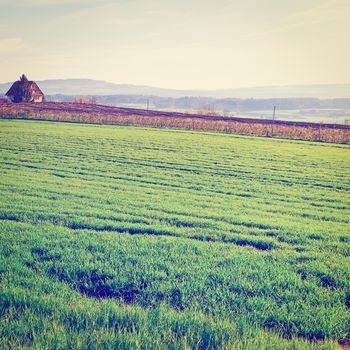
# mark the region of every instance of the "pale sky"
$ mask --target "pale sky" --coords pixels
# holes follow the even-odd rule
[[[88,78],[120,83],[140,84],[168,88],[191,89],[210,89],[273,85],[335,83],[350,83],[350,0],[123,0],[0,0],[0,82],[15,81],[23,72],[32,80],[64,78]]]

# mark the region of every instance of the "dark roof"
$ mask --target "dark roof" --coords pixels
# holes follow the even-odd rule
[[[23,83],[23,82],[19,80],[15,82],[14,82],[10,88],[5,95],[8,96],[14,96],[18,94],[20,88]],[[28,81],[28,88],[34,88],[35,90],[35,94],[32,95],[39,96],[44,96],[43,92],[41,90],[38,86],[34,81]]]

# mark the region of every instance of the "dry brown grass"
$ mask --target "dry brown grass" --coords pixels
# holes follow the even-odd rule
[[[94,105],[87,105],[67,103],[46,103],[44,104],[6,104],[0,105],[0,117],[5,118],[13,118],[88,123],[119,125],[132,125],[207,131],[226,133],[271,137],[340,143],[350,143],[350,126],[310,123],[305,123],[275,122],[264,120],[229,118],[214,116],[193,115],[189,114],[150,111]]]

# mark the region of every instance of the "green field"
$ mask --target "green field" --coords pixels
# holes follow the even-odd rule
[[[331,349],[346,347],[350,340],[350,146],[184,131],[29,121],[10,121],[0,120],[0,290],[1,294],[0,349],[77,349]]]

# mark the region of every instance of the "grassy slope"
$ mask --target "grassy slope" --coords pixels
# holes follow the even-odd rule
[[[334,348],[337,342],[350,340],[350,245],[349,222],[350,207],[349,146],[177,131],[135,128],[21,121],[0,121],[0,165],[1,305],[2,317],[0,327],[3,348],[20,347],[100,348],[104,346],[165,348],[311,348],[306,339],[319,341],[314,347]]]

